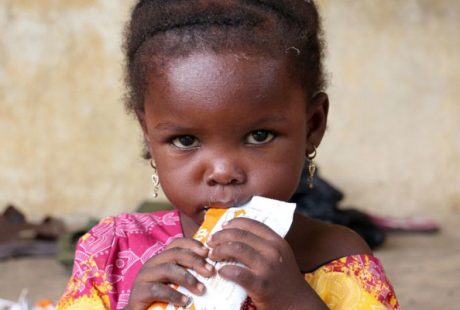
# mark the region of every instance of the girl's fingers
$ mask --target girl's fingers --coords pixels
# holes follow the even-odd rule
[[[259,282],[254,274],[248,269],[244,267],[239,266],[230,264],[223,267],[218,271],[219,275],[224,278],[228,280],[236,283],[240,285],[247,290],[249,290]]]
[[[174,248],[181,248],[188,249],[192,251],[201,256],[205,257],[208,253],[208,249],[207,248],[203,246],[203,244],[196,240],[192,239],[182,238],[180,238],[173,241],[167,246],[165,250],[171,249]]]
[[[247,218],[239,217],[231,220],[224,226],[224,229],[234,228],[249,231],[255,235],[259,236],[263,239],[274,241],[278,241],[281,237],[279,235],[266,225],[257,221]]]
[[[245,243],[249,245],[256,250],[262,253],[266,252],[269,248],[277,247],[279,240],[268,240],[261,237],[255,234],[251,231],[227,226],[226,228],[213,234],[209,239],[208,237],[207,243],[210,248],[214,248],[227,243],[235,241]]]
[[[224,229],[214,234],[207,242],[211,248],[210,259],[218,261],[233,260],[240,262],[259,275],[264,275],[269,273],[272,268],[279,268],[281,263],[285,260],[288,246],[286,241],[265,225],[248,219],[242,219],[237,221],[235,220],[226,225]],[[266,238],[259,236],[264,234]]]
[[[136,298],[140,303],[137,303],[138,306],[144,305],[146,306],[141,309],[145,309],[151,305],[156,302],[172,303],[179,306],[185,306],[188,302],[188,297],[180,293],[169,285],[164,284],[160,283],[155,283],[143,287],[142,289],[135,292]]]
[[[237,241],[228,241],[230,242],[219,243],[216,247],[212,249],[209,256],[211,260],[216,261],[236,261],[241,263],[251,269],[256,270],[267,264],[265,254],[267,251],[262,252],[254,248],[246,243]]]
[[[179,286],[183,286],[193,293],[198,295],[202,295],[205,289],[204,285],[197,280],[193,275],[184,268],[174,263],[165,263],[155,267],[150,270],[143,271],[142,275],[139,275],[140,279],[145,283],[150,283],[147,285],[156,285],[159,283],[172,283]]]
[[[199,274],[206,277],[212,276],[215,272],[214,267],[206,262],[206,260],[209,250],[196,240],[182,239],[175,239],[164,251],[150,259],[142,268],[137,275],[130,298],[130,304],[133,309],[146,309],[154,302],[159,302],[172,303],[176,305],[183,306],[187,304],[188,298],[174,289],[171,285],[184,287],[191,292],[197,295],[202,295],[205,291],[205,286],[194,276],[186,269],[191,269],[195,271]]]
[[[156,269],[160,265],[170,263],[176,264],[186,269],[191,269],[195,271],[199,274],[205,277],[209,277],[213,275],[215,271],[213,266],[206,261],[205,257],[199,255],[192,251],[191,250],[177,247],[165,250],[165,251],[153,258],[153,262],[151,264],[149,261],[149,266],[145,266],[142,271],[143,276],[145,276],[144,280],[149,281],[158,281],[155,272],[151,271],[151,269]],[[208,253],[208,250],[205,251]]]
[[[243,229],[239,227],[230,226],[230,224],[221,230],[208,237],[207,242],[206,242],[209,247],[218,243],[233,240],[243,241],[247,243],[252,243],[256,244],[260,242],[267,242],[268,240],[256,234],[250,229]]]
[[[145,264],[143,269],[154,268],[158,265],[170,262],[173,262],[186,268],[191,269],[203,276],[208,277],[214,275],[214,270],[213,266],[207,263],[205,259],[208,255],[209,250],[196,240],[178,239],[172,243],[160,254],[154,257]]]

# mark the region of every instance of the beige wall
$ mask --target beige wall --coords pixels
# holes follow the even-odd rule
[[[460,1],[448,0],[390,0],[333,0],[324,2],[325,23],[329,45],[329,66],[332,76],[330,91],[332,105],[329,130],[320,153],[324,173],[346,190],[348,196],[347,203],[364,207],[382,213],[400,215],[451,213],[460,211],[460,105],[458,101],[460,97]]]
[[[89,216],[101,216],[131,210],[150,195],[150,168],[140,159],[141,137],[135,121],[124,114],[122,105],[123,89],[121,42],[121,30],[132,1],[117,0],[1,0],[0,5],[0,173],[0,208],[8,202],[15,203],[32,218],[39,219],[45,214],[53,214],[74,222],[82,222]],[[346,203],[385,214],[400,215],[424,214],[433,216],[460,211],[460,106],[455,99],[460,97],[460,66],[458,60],[460,53],[460,1],[406,0],[323,0],[321,4],[329,47],[328,70],[331,74],[330,96],[331,100],[330,123],[324,142],[319,151],[318,160],[324,176],[331,180],[347,193]]]

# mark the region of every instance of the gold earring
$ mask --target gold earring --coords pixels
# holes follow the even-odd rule
[[[159,185],[159,178],[155,164],[154,165],[153,160],[150,160],[150,164],[153,169],[153,173],[151,177],[152,178],[153,188],[153,197],[156,198],[158,197]]]
[[[313,187],[313,178],[316,171],[316,166],[313,162],[313,160],[316,156],[317,155],[316,146],[312,146],[314,147],[314,149],[313,153],[309,154],[307,154],[307,164],[308,162],[307,169],[307,187],[310,189],[314,188]]]

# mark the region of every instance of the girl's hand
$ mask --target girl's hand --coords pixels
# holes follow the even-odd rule
[[[296,262],[293,252],[287,242],[276,233],[264,224],[245,218],[237,218],[232,220],[220,231],[214,234],[207,242],[211,249],[209,256],[213,261],[221,261],[230,260],[242,263],[245,267],[233,265],[226,265],[217,272],[224,278],[237,283],[244,288],[259,310],[266,309],[328,309],[325,305],[305,281]]]
[[[146,309],[155,302],[163,302],[183,306],[187,304],[188,298],[174,289],[169,285],[173,284],[184,287],[195,294],[200,295],[204,293],[205,289],[204,285],[197,280],[187,269],[192,269],[204,277],[208,277],[214,274],[214,270],[212,265],[208,264],[205,260],[208,254],[208,250],[199,241],[183,238],[175,240],[161,253],[151,258],[142,268],[137,275],[132,287],[128,305],[125,309],[136,310]]]

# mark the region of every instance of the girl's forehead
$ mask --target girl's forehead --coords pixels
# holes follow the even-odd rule
[[[166,89],[170,92],[183,92],[185,89],[200,92],[211,92],[209,91],[225,88],[239,89],[248,92],[256,92],[260,95],[269,92],[274,83],[278,83],[282,80],[290,79],[289,71],[288,58],[284,57],[276,58],[263,55],[258,55],[243,53],[224,53],[200,52],[181,57],[166,59],[162,61],[162,65],[158,72],[152,72],[147,78],[149,90],[153,92],[158,91],[158,88]]]
[[[172,72],[179,74],[187,74],[187,71],[200,72],[204,73],[207,72],[211,73],[224,72],[230,74],[235,71],[236,68],[254,71],[254,73],[261,72],[266,70],[281,69],[287,61],[287,58],[281,57],[272,57],[262,54],[251,54],[243,52],[222,52],[202,51],[188,54],[184,56],[164,59],[162,69],[163,73]]]
[[[144,106],[147,113],[152,112],[155,119],[179,117],[181,119],[190,120],[189,116],[193,115],[201,121],[212,113],[212,119],[220,119],[222,112],[226,115],[226,120],[230,119],[234,122],[240,122],[250,114],[278,114],[282,111],[290,108],[292,104],[301,106],[301,111],[305,110],[305,93],[303,87],[294,81],[288,71],[285,59],[235,54],[198,53],[184,57],[171,59],[163,68],[161,74],[151,75],[147,87],[147,93],[145,97]]]

